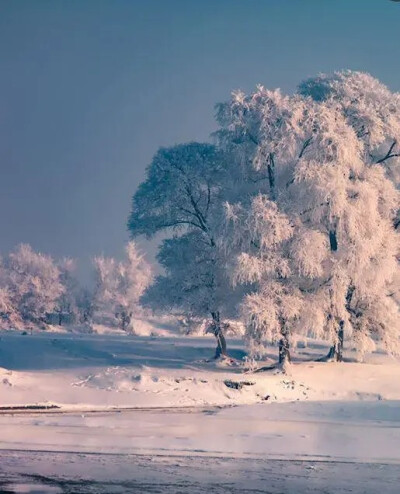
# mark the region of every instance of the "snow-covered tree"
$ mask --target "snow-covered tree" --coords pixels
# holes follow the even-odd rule
[[[146,260],[133,241],[127,243],[126,252],[126,261],[118,264],[118,273],[119,285],[116,309],[116,316],[120,322],[122,328],[128,327],[135,312],[139,312],[141,307],[140,302],[140,298],[152,280],[152,270],[150,265]]]
[[[154,286],[149,289],[144,299],[146,304],[154,307],[158,299],[163,307],[191,316],[211,318],[210,328],[217,340],[217,356],[226,353],[226,344],[224,334],[224,320],[228,315],[228,301],[233,292],[224,266],[225,256],[221,247],[223,200],[230,179],[222,155],[213,144],[191,143],[164,149],[160,149],[147,169],[146,179],[139,187],[133,198],[132,212],[129,219],[128,227],[132,236],[143,235],[151,237],[160,232],[173,236],[162,243],[158,258],[166,273],[157,278]],[[230,308],[235,305],[232,299]]]
[[[89,326],[92,324],[95,311],[95,303],[93,290],[89,288],[84,286],[80,286],[77,291],[76,298],[77,313],[79,322],[84,325]]]
[[[8,287],[8,275],[2,259],[0,257],[0,328],[9,329],[13,328],[18,329],[20,328],[22,322],[20,317],[16,308],[13,304],[10,295]]]
[[[119,262],[112,258],[96,257],[93,262],[95,267],[96,277],[95,304],[98,311],[105,315],[111,315],[117,321],[120,328],[126,331],[131,325],[132,319],[134,315],[140,313],[140,307],[139,300],[144,291],[151,282],[152,276],[151,268],[149,264],[133,242],[129,242],[126,248],[126,257],[123,261]]]
[[[115,312],[114,301],[118,286],[116,274],[117,268],[117,263],[115,259],[102,256],[97,256],[92,259],[94,269],[95,285],[93,297],[94,313],[97,319],[110,325],[115,324]]]
[[[57,302],[55,310],[58,316],[58,324],[61,325],[67,322],[71,323],[77,321],[79,317],[79,312],[77,300],[79,289],[79,285],[75,275],[76,268],[76,264],[75,260],[68,258],[64,258],[57,264],[60,272],[60,281],[64,288],[63,292]]]
[[[254,287],[253,291],[245,296],[242,306],[242,314],[247,330],[246,335],[252,354],[263,355],[265,341],[279,344],[279,363],[283,366],[290,361],[290,349],[291,337],[296,325],[303,302],[301,292],[296,282],[290,247],[294,229],[286,215],[278,210],[276,203],[270,200],[266,195],[259,194],[252,199],[250,207],[245,209],[239,204],[227,206],[227,219],[232,228],[232,235],[227,236],[231,242],[230,248],[241,251],[237,258],[233,276],[233,283],[245,283]]]
[[[232,326],[226,319],[235,315],[235,307],[239,303],[242,290],[234,289],[230,286],[222,253],[216,247],[205,242],[200,232],[196,231],[191,231],[184,234],[165,239],[162,243],[157,256],[158,261],[164,269],[164,273],[156,277],[155,282],[147,289],[142,298],[143,305],[157,311],[180,314],[192,320],[212,319],[206,326],[206,331],[214,335],[217,340],[216,358],[227,354],[226,337],[227,330],[232,330]],[[225,320],[221,320],[221,313],[224,313]]]
[[[316,101],[304,95],[284,96],[278,91],[269,91],[259,86],[256,92],[248,96],[237,92],[228,103],[219,106],[218,116],[221,128],[217,134],[221,146],[234,158],[228,161],[244,174],[236,199],[226,208],[233,233],[227,236],[227,245],[239,246],[239,274],[254,271],[258,275],[270,265],[280,287],[270,288],[263,295],[265,280],[257,279],[258,288],[253,297],[247,297],[247,319],[257,321],[265,336],[271,336],[271,312],[276,315],[273,300],[277,300],[281,309],[286,301],[279,297],[283,285],[290,284],[299,300],[298,290],[304,303],[298,304],[289,299],[287,304],[296,307],[296,317],[301,323],[298,327],[330,338],[333,343],[332,357],[340,359],[345,328],[350,333],[360,349],[365,349],[376,337],[387,344],[388,350],[394,350],[399,334],[398,313],[393,309],[391,323],[384,317],[383,307],[392,306],[387,292],[397,265],[398,239],[393,228],[393,218],[398,208],[399,196],[381,162],[365,161],[365,143],[343,113],[341,107],[326,101]],[[275,203],[278,212],[286,217],[293,230],[287,246],[282,245],[281,258],[287,260],[291,282],[285,275],[280,275],[268,257],[276,254],[269,244],[273,230],[265,219],[272,211],[269,201]],[[245,221],[251,225],[250,230],[243,229],[235,216],[237,210],[249,211],[255,218]],[[269,206],[264,211],[253,207],[258,196],[259,203]],[[239,234],[239,242],[230,240]],[[258,228],[259,239],[253,237]],[[240,240],[241,235],[252,242]]]
[[[22,244],[13,251],[11,251],[4,261],[4,267],[5,277],[3,286],[6,288],[9,302],[25,325],[28,324],[42,327],[46,325],[46,318],[48,314],[54,311],[57,301],[63,292],[64,288],[60,280],[60,271],[51,257],[40,253],[36,253],[28,244]]]
[[[348,71],[339,71],[331,75],[323,74],[305,81],[299,85],[299,93],[311,97],[316,101],[325,103],[338,108],[363,144],[362,151],[362,161],[368,165],[382,164],[390,179],[398,185],[400,184],[400,93],[391,92],[385,85],[367,73]]]
[[[23,327],[23,323],[15,307],[12,302],[8,289],[5,287],[0,287],[0,328],[5,329],[19,329]]]
[[[392,221],[394,228],[399,230],[399,196],[382,176],[389,179],[398,191],[400,184],[400,93],[393,93],[382,83],[368,74],[359,72],[343,71],[328,75],[324,74],[307,80],[299,86],[299,93],[340,111],[360,142],[360,156],[368,178],[360,177],[364,181],[363,198],[367,204],[363,206],[358,199],[360,211],[353,211],[363,228],[359,231],[360,237],[368,231],[367,236],[362,242],[364,250],[366,245],[372,249],[369,251],[370,259],[378,258],[380,272],[372,262],[369,267],[373,276],[365,275],[365,289],[370,282],[368,301],[358,299],[360,292],[353,283],[349,283],[346,298],[347,315],[355,331],[355,337],[360,340],[361,346],[368,345],[368,339],[360,338],[360,333],[365,335],[366,324],[372,333],[378,332],[385,340],[388,347],[396,348],[398,344],[398,315],[392,300],[387,299],[386,294],[395,290],[396,281],[390,281],[391,278],[398,279],[398,269],[394,264],[394,257],[398,251],[398,242],[389,228],[388,221]],[[374,242],[369,241],[368,234],[377,242],[375,255],[372,250]],[[353,196],[360,193],[353,190]],[[361,259],[362,251],[357,254]],[[378,210],[380,215],[373,214]],[[388,283],[393,287],[389,290]]]

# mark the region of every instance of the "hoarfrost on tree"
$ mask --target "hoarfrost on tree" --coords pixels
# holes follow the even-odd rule
[[[51,257],[34,251],[28,244],[21,244],[4,259],[1,280],[4,289],[7,294],[8,305],[11,309],[9,317],[11,321],[17,319],[21,322],[17,325],[46,327],[48,314],[54,311],[58,300],[65,290],[60,279],[60,271]]]
[[[143,235],[151,237],[160,232],[170,236],[161,245],[158,258],[165,271],[164,275],[159,276],[144,298],[146,304],[156,308],[158,299],[160,306],[191,316],[207,317],[211,319],[209,329],[217,339],[216,356],[226,353],[225,328],[224,320],[235,306],[233,291],[225,267],[225,253],[221,246],[222,229],[221,224],[224,196],[229,188],[229,180],[223,155],[216,147],[210,144],[190,143],[159,150],[148,167],[145,181],[141,185],[133,197],[132,210],[128,223],[128,227],[132,236]]]
[[[139,300],[144,291],[151,282],[152,278],[152,271],[150,265],[146,260],[133,241],[126,245],[126,256],[124,260],[119,262],[112,258],[108,258],[101,256],[95,257],[93,261],[96,275],[96,285],[94,299],[94,303],[97,313],[101,320],[106,321],[107,316],[112,325],[115,321],[121,329],[126,330],[130,329],[135,330],[132,326],[134,316],[141,315],[141,308]]]
[[[227,219],[231,227],[231,234],[227,236],[227,243],[238,250],[239,266],[245,262],[239,273],[265,273],[270,265],[280,285],[289,281],[274,265],[276,253],[270,240],[275,230],[265,224],[265,239],[252,236],[259,226],[263,227],[258,209],[254,207],[254,197],[265,197],[274,202],[279,211],[286,216],[293,230],[291,242],[280,250],[282,264],[284,258],[290,267],[290,279],[302,295],[303,303],[298,305],[298,328],[331,338],[333,345],[330,357],[341,360],[344,331],[348,332],[361,351],[369,349],[376,339],[380,339],[390,351],[397,351],[399,330],[398,315],[389,295],[393,274],[397,271],[398,238],[392,224],[398,208],[399,198],[392,175],[387,173],[383,160],[366,160],[365,141],[351,124],[340,106],[329,101],[319,101],[303,95],[284,96],[278,91],[269,91],[260,86],[256,92],[248,96],[236,92],[228,103],[219,106],[219,120],[222,127],[217,133],[221,146],[237,159],[231,161],[242,173],[243,179],[239,182],[237,199],[227,207]],[[253,314],[260,327],[260,316],[265,318],[264,328],[273,326],[269,310],[276,314],[270,297],[262,297],[264,280],[251,298],[247,296],[248,318]],[[249,229],[242,228],[239,221],[232,221],[239,209],[254,216]],[[389,323],[383,308],[391,307]],[[265,335],[271,337],[270,330],[265,329]],[[268,294],[281,292],[266,290]]]

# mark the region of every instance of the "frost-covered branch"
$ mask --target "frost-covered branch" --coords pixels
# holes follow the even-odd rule
[[[392,153],[392,152],[395,147],[397,143],[396,139],[391,145],[385,156],[375,162],[376,164],[380,164],[388,160],[389,159],[396,157],[400,157],[400,153]]]

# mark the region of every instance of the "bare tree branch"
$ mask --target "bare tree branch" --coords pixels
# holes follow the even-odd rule
[[[379,164],[385,162],[385,161],[394,157],[400,157],[400,153],[392,153],[393,150],[397,143],[397,142],[398,141],[394,140],[389,149],[386,155],[382,158],[376,161],[375,164]]]
[[[304,153],[311,143],[312,139],[312,137],[309,137],[303,144],[302,148],[299,154],[299,159],[301,159],[304,154]]]

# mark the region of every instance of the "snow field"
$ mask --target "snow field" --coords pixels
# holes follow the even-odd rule
[[[180,407],[229,406],[243,404],[301,401],[319,401],[400,400],[400,362],[379,352],[370,355],[366,363],[347,362],[343,364],[314,362],[315,358],[324,353],[327,349],[310,342],[307,346],[296,350],[295,361],[287,375],[274,371],[258,373],[245,373],[241,363],[244,352],[238,339],[230,341],[231,352],[237,359],[234,366],[206,360],[213,352],[214,340],[209,338],[194,338],[179,336],[158,338],[130,336],[54,334],[39,334],[25,335],[15,332],[2,332],[0,343],[0,407],[32,405],[56,405],[64,410],[121,408],[126,407]],[[355,355],[348,353],[349,361]]]

